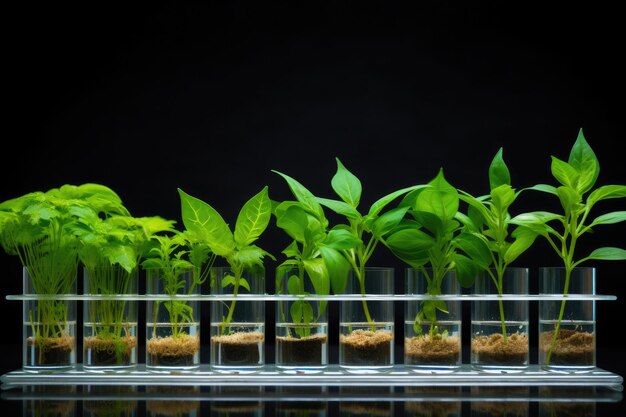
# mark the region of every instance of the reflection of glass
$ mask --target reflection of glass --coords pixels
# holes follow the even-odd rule
[[[199,387],[191,386],[150,386],[146,388],[147,393],[154,397],[158,397],[161,395],[165,397],[180,397],[180,399],[174,399],[150,400],[146,401],[146,415],[149,417],[195,417],[200,415],[200,401],[196,400],[186,400],[185,396],[199,395],[200,391]]]
[[[547,417],[596,417],[596,406],[594,401],[587,401],[573,400],[582,397],[594,398],[596,395],[596,391],[595,387],[539,387],[539,397],[553,399],[554,401],[546,400],[539,402],[539,415]]]
[[[104,386],[91,386],[86,388],[90,398],[95,397],[103,397],[90,399],[83,402],[83,417],[132,417],[136,416],[137,410],[137,401],[123,398],[125,396],[136,394],[137,388],[133,386],[126,386],[106,385]]]
[[[212,390],[215,398],[219,398],[224,400],[211,402],[211,416],[232,417],[230,416],[243,417],[261,417],[265,415],[264,403],[260,401],[255,401],[253,397],[261,397],[263,393],[263,387],[240,387],[234,386],[232,387],[214,387]],[[249,398],[251,399],[242,401],[241,398]]]
[[[373,398],[379,397],[389,397],[393,392],[393,388],[389,387],[340,387],[340,395],[349,397],[353,396],[366,399],[368,401],[341,401],[339,405],[340,416],[394,416],[394,411],[393,401],[373,400]]]
[[[473,397],[477,397],[484,398],[484,401],[475,401],[471,403],[471,415],[475,417],[508,416],[506,417],[529,416],[529,404],[528,399],[530,392],[529,387],[471,387],[471,393]],[[515,398],[519,398],[518,402]]]
[[[327,416],[328,410],[328,405],[327,401],[321,401],[316,399],[325,396],[327,392],[327,387],[292,387],[286,386],[277,388],[277,392],[283,400],[276,403],[277,416],[286,417],[299,417],[303,416],[310,417],[323,417]],[[292,399],[284,400],[290,398],[298,398],[298,400]],[[310,398],[310,400],[304,400],[304,398]]]
[[[404,404],[404,415],[418,417],[460,417],[462,414],[462,404],[460,400],[456,401],[453,398],[460,398],[462,392],[461,387],[406,387],[405,392],[413,397],[419,398],[419,401],[415,401],[407,400]],[[432,401],[428,400],[432,397]]]
[[[60,396],[72,395],[76,393],[76,386],[30,386],[24,388],[24,393],[30,395],[43,397],[46,399],[40,399],[24,400],[23,408],[25,417],[70,417],[75,415],[76,411],[76,401],[72,400],[58,399],[60,400],[50,399],[57,395]]]

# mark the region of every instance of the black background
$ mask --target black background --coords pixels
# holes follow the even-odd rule
[[[38,190],[42,191],[68,183],[100,182],[115,189],[135,216],[160,215],[181,222],[177,186],[213,205],[232,225],[242,204],[266,184],[274,200],[291,198],[286,183],[270,170],[277,169],[298,179],[317,195],[331,197],[336,155],[363,183],[362,209],[394,189],[429,181],[441,166],[451,184],[478,195],[488,191],[487,168],[494,154],[502,146],[515,188],[541,183],[555,183],[550,174],[550,155],[566,159],[581,127],[601,163],[599,185],[624,183],[623,148],[623,26],[618,12],[605,5],[590,6],[487,2],[459,6],[451,2],[429,2],[409,7],[391,2],[370,3],[341,1],[324,3],[192,3],[172,5],[79,5],[15,6],[6,10],[3,38],[3,120],[0,201]],[[615,359],[625,352],[614,332],[621,328],[624,292],[623,262],[598,262],[597,293],[618,295],[618,301],[598,303],[598,366],[624,374],[625,366]],[[1,373],[18,368],[21,362],[20,302],[0,301],[4,316]],[[536,291],[538,267],[559,265],[558,257],[540,240],[516,264],[531,268],[531,291]],[[602,227],[581,242],[579,256],[598,246],[625,246],[623,224]],[[3,295],[21,293],[21,268],[17,259],[0,253]],[[547,195],[527,192],[512,209],[513,214],[536,209],[559,210],[558,202]],[[278,257],[289,240],[272,222],[258,244]],[[396,267],[398,292],[402,290],[402,265],[381,247],[371,264]],[[623,209],[623,200],[598,203],[596,214]],[[267,261],[268,291],[272,291],[275,262]]]

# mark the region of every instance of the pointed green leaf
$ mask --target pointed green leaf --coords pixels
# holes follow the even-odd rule
[[[337,166],[337,171],[330,182],[333,189],[342,200],[351,206],[355,208],[359,205],[362,189],[360,180],[348,170],[345,167],[338,158],[336,158]]]
[[[279,208],[276,211],[277,219],[276,223],[278,227],[282,229],[292,238],[300,242],[305,242],[305,235],[308,225],[308,219],[307,214],[301,206],[297,205],[291,205],[284,211]]]
[[[578,171],[579,177],[576,190],[582,195],[591,189],[594,185],[599,175],[600,168],[598,159],[590,146],[584,137],[582,129],[580,129],[577,139],[571,150],[568,161],[569,165],[576,169]]]
[[[372,232],[375,237],[379,239],[383,237],[397,226],[403,218],[407,211],[409,207],[397,207],[385,213],[376,219],[373,223]]]
[[[357,220],[361,217],[358,211],[351,205],[341,201],[323,198],[314,197],[314,201],[330,209],[338,214],[342,215],[350,219]]]
[[[297,295],[302,294],[301,287],[301,285],[299,277],[295,275],[291,275],[288,279],[287,285],[288,287],[288,293],[291,295]]]
[[[556,188],[554,186],[546,184],[538,184],[531,187],[525,188],[525,190],[531,190],[543,192],[555,195],[557,195]]]
[[[313,259],[305,259],[303,262],[304,267],[308,275],[317,295],[326,295],[330,294],[330,282],[327,269],[323,259],[319,258]]]
[[[599,201],[607,199],[620,198],[626,197],[626,185],[605,185],[607,186],[602,186],[593,191],[589,196],[587,200],[588,204],[591,206]]]
[[[183,190],[178,189],[181,201],[182,215],[183,222],[186,228],[201,237],[209,246],[212,252],[219,256],[228,256],[235,250],[235,243],[233,235],[228,226],[218,212],[206,203],[192,196],[187,194]]]
[[[503,152],[503,148],[500,148],[493,159],[489,168],[489,173],[490,191],[502,185],[510,185],[511,181],[510,174],[508,168],[505,163],[502,156]]]
[[[240,211],[236,223],[234,237],[235,241],[239,247],[243,247],[249,245],[259,238],[268,225],[271,217],[271,202],[268,193],[268,188],[266,185],[261,191],[246,202]]]
[[[537,233],[530,229],[522,227],[518,227],[512,234],[515,240],[513,242],[507,249],[504,255],[504,260],[507,265],[513,262],[523,253],[531,247],[537,237]]]
[[[286,256],[290,258],[295,258],[300,256],[300,251],[297,242],[294,240],[281,252]]]
[[[551,172],[555,179],[561,184],[576,190],[579,178],[579,174],[576,169],[567,163],[553,156],[552,157]]]
[[[557,187],[557,194],[565,213],[569,213],[577,210],[579,204],[582,200],[581,195],[574,189],[570,187],[565,186]]]
[[[603,260],[626,260],[626,250],[620,248],[612,247],[603,247],[594,250],[586,259]]]
[[[350,231],[343,229],[334,229],[329,231],[325,240],[321,243],[325,246],[338,250],[342,250],[353,249],[362,244],[362,241]]]
[[[432,213],[439,217],[443,222],[453,219],[459,208],[459,198],[457,190],[446,181],[443,172],[441,168],[438,174],[416,198],[415,209],[418,211],[423,211]]]
[[[320,205],[314,200],[314,196],[309,190],[296,180],[283,173],[273,170],[272,172],[276,173],[285,179],[295,198],[301,203],[302,203],[306,210],[320,219],[324,218],[324,214],[322,209]]]
[[[319,249],[322,257],[326,265],[330,280],[332,289],[334,294],[339,294],[344,293],[347,282],[350,265],[341,253],[334,249],[327,247],[320,247]]]
[[[417,185],[395,191],[381,198],[372,204],[367,215],[373,217],[378,215],[387,205],[400,196],[414,190],[427,187],[427,185]]]
[[[618,223],[626,220],[626,211],[618,211],[616,212],[612,212],[601,215],[592,221],[591,225],[612,224]]]
[[[469,258],[463,255],[459,254],[454,254],[453,257],[457,279],[461,285],[466,288],[470,287],[473,285],[478,269],[477,265]]]
[[[477,236],[469,233],[463,233],[454,239],[454,244],[472,259],[477,264],[484,269],[488,268],[491,264],[493,260],[491,255],[491,251],[484,240]]]

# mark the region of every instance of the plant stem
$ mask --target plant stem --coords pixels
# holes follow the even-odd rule
[[[502,296],[503,288],[503,279],[504,271],[499,268],[498,271],[498,289],[497,287],[499,297],[498,301],[501,320],[501,324],[503,340],[503,345],[507,345],[508,341],[504,311]]]
[[[556,346],[558,335],[563,317],[566,304],[566,300],[564,298],[561,302],[561,305],[559,315],[548,354],[546,358],[546,365],[550,365],[550,360]],[[563,295],[567,295],[568,293],[569,283],[572,271],[571,267],[567,267]]]
[[[230,305],[228,314],[226,318],[221,325],[221,334],[224,334],[224,329],[230,324],[233,315],[237,300],[233,299]],[[235,280],[233,294],[234,297],[237,297],[240,284],[240,280],[242,273],[241,269],[237,268],[239,269],[234,270],[235,274]]]

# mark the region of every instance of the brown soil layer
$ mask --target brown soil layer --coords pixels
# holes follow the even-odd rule
[[[120,400],[107,400],[87,401],[83,401],[83,410],[93,413],[98,417],[98,414],[108,416],[118,415],[119,416],[127,416],[132,415],[137,408],[137,401],[131,401],[124,399]]]
[[[474,336],[471,342],[471,349],[473,354],[477,356],[477,360],[483,365],[506,365],[519,366],[526,365],[528,360],[528,336],[525,334],[513,334],[507,337],[507,345],[504,344],[502,334],[496,333],[488,336]]]
[[[76,409],[76,401],[54,400],[45,399],[47,400],[34,400],[26,402],[25,411],[25,415],[32,416],[53,416],[57,417],[74,416]]]
[[[495,402],[478,401],[472,402],[471,407],[472,413],[476,412],[487,415],[512,417],[517,416],[528,416],[529,408],[529,402]]]
[[[84,338],[83,343],[84,352],[91,350],[91,363],[88,365],[130,365],[132,350],[137,347],[137,338],[133,336],[127,336],[121,337],[118,341],[110,339],[101,338],[97,336]],[[118,353],[119,345],[123,346],[123,350]],[[84,356],[88,355],[85,353]]]
[[[152,338],[147,341],[146,347],[151,365],[156,366],[190,366],[195,365],[194,361],[194,357],[200,348],[200,338],[197,336],[185,335],[177,338],[171,337],[160,337]]]
[[[435,336],[426,335],[422,336],[418,336],[405,339],[405,364],[441,365],[443,366],[458,365],[461,351],[461,339],[457,336],[442,337],[440,334]]]
[[[550,359],[550,365],[563,365],[594,366],[594,361],[595,345],[594,341],[595,337],[594,333],[586,332],[580,332],[572,330],[560,329],[558,334],[555,348]],[[539,348],[547,357],[554,335],[554,331],[542,332],[539,337]]]
[[[36,363],[26,363],[30,366],[60,366],[69,365],[72,353],[75,345],[75,338],[70,336],[65,336],[61,337],[53,337],[41,338],[27,337],[26,344],[29,349],[34,349],[34,355],[27,355],[29,362],[33,357]]]
[[[386,330],[373,331],[360,329],[352,332],[348,335],[340,335],[340,341],[341,349],[343,349],[343,365],[356,366],[362,365],[369,366],[382,366],[391,365],[391,345],[393,341],[393,332]]]
[[[217,355],[219,362],[215,365],[236,366],[255,366],[260,365],[261,359],[259,345],[264,342],[264,334],[259,332],[240,332],[227,335],[215,336],[211,338],[212,349],[216,349]]]
[[[247,402],[243,401],[233,402],[231,401],[223,402],[216,401],[211,403],[211,411],[218,411],[222,413],[253,413],[262,410],[263,406],[260,402]]]
[[[296,366],[300,365],[317,366],[321,366],[323,355],[322,353],[328,337],[324,334],[318,334],[316,335],[301,338],[287,337],[276,337],[277,362],[282,365],[292,365]]]

